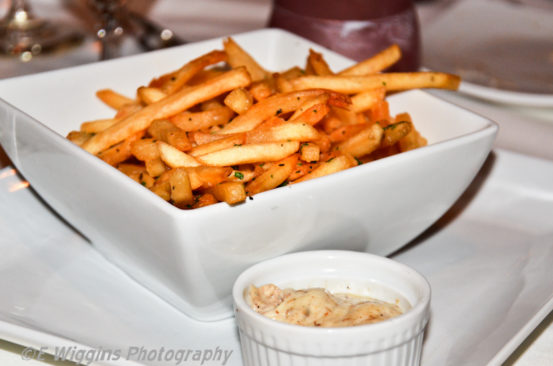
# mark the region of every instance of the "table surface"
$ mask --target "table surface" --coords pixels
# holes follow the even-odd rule
[[[148,13],[150,18],[172,29],[175,33],[189,41],[199,40],[257,29],[264,27],[270,11],[270,0],[175,0],[141,1],[135,0],[132,5],[139,11]],[[439,95],[498,122],[501,130],[494,146],[553,161],[553,108],[535,108],[496,104],[461,95],[441,94]],[[3,59],[0,65],[0,78],[26,74],[98,61],[97,46],[91,38],[77,48],[66,52],[37,58],[25,63],[15,59]],[[518,348],[504,364],[506,366],[530,366],[553,365],[553,313],[550,313],[538,327]],[[91,29],[91,21],[82,5],[76,1],[36,0],[32,3],[36,14]],[[70,362],[57,362],[47,356],[44,361],[30,360],[23,360],[21,356],[24,347],[0,339],[0,364],[8,366],[75,365]],[[422,30],[423,46],[427,30],[439,15],[462,1],[476,1],[474,0],[444,0],[440,1],[426,1],[417,6]],[[10,165],[10,161],[0,147],[0,168]],[[126,53],[138,52],[138,48],[130,44],[125,50]],[[0,15],[6,11],[7,2],[3,2],[0,8]],[[217,13],[207,10],[217,8]],[[541,0],[534,0],[538,7]]]

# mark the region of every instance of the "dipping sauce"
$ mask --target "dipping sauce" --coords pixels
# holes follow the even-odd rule
[[[366,297],[347,294],[332,294],[322,288],[312,288],[299,290],[287,289],[281,289],[271,283],[258,288],[252,285],[248,289],[246,299],[251,308],[261,314],[275,320],[297,325],[323,327],[340,327],[353,326],[373,323],[385,320],[403,314],[398,305]]]

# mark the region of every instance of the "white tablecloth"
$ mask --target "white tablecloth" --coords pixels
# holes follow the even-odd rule
[[[151,18],[171,28],[182,37],[189,41],[194,41],[261,28],[265,25],[270,9],[270,0],[160,0],[156,1],[136,1],[134,5],[142,9],[148,9]],[[501,131],[496,142],[496,146],[547,159],[553,160],[553,108],[534,108],[500,105],[458,95],[446,94],[446,98],[486,116],[500,122]],[[87,40],[83,45],[68,52],[35,59],[25,64],[15,59],[1,59],[0,64],[0,78],[31,73],[85,63],[94,62],[98,59],[96,44],[91,40]],[[512,366],[538,366],[553,365],[553,312],[542,323],[504,364]],[[82,2],[73,1],[36,0],[33,2],[35,13],[71,23],[78,24],[80,16],[87,13],[83,11]],[[46,364],[35,360],[21,360],[22,347],[0,340],[0,366],[33,366]],[[424,33],[436,18],[443,12],[447,11],[454,0],[436,2],[424,2],[418,8],[422,27],[423,39],[429,35]],[[0,168],[7,165],[9,161],[0,148]],[[3,2],[0,13],[4,13],[8,2]],[[125,51],[134,52],[138,50],[131,45]],[[64,4],[63,11],[59,11],[60,4]]]

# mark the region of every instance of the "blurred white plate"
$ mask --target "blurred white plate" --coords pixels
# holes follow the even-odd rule
[[[454,2],[422,29],[423,43],[423,64],[426,68],[459,74],[465,82],[461,86],[461,92],[480,98],[501,103],[542,107],[553,107],[553,22],[553,6],[541,6],[532,1],[502,0],[465,0]]]
[[[442,219],[414,243],[394,258],[411,266],[427,276],[432,286],[432,317],[424,344],[422,366],[463,365],[500,365],[553,308],[553,278],[550,271],[553,264],[553,224],[549,218],[553,208],[553,163],[497,150],[464,196]],[[35,347],[78,346],[125,350],[136,345],[152,349],[201,349],[216,348],[234,351],[226,365],[240,366],[239,344],[233,319],[208,323],[194,321],[177,311],[133,281],[94,250],[86,241],[51,212],[15,174],[15,170],[8,168],[0,170],[0,294],[0,338]],[[175,364],[152,361],[147,365],[171,365]],[[222,365],[220,361],[203,365]],[[189,361],[186,365],[200,365]],[[112,362],[98,364],[122,364]]]

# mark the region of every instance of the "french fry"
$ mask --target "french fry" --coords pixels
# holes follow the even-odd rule
[[[132,144],[139,139],[144,135],[143,131],[129,137],[120,143],[113,146],[105,150],[100,152],[97,156],[104,161],[110,165],[115,166],[120,163],[128,159],[132,156],[131,149]]]
[[[186,169],[182,168],[175,168],[169,179],[169,183],[171,188],[171,199],[174,205],[178,207],[190,207],[194,202],[194,197],[190,183],[189,177]]]
[[[305,142],[307,143],[302,143],[300,147],[300,159],[306,162],[315,162],[319,161],[320,155],[320,148],[317,144],[311,143],[309,143]]]
[[[259,128],[246,133],[246,144],[267,142],[284,141],[296,140],[297,141],[310,141],[317,140],[320,136],[317,130],[311,125],[304,123],[297,123],[294,122],[290,123],[284,123],[266,128]]]
[[[391,146],[395,144],[410,133],[412,129],[412,124],[408,121],[401,121],[389,125],[383,128],[383,137],[381,143],[381,148]]]
[[[333,75],[334,73],[330,68],[322,55],[322,54],[310,49],[309,54],[307,61],[308,64],[313,71],[315,75],[321,75],[319,76],[329,75]]]
[[[295,111],[289,119],[289,121],[293,121],[299,118],[299,116],[308,110],[311,110],[315,106],[319,107],[319,106],[327,104],[329,100],[330,96],[327,92],[319,95],[312,98],[309,98],[302,103]]]
[[[168,118],[203,101],[205,101],[231,90],[249,85],[251,80],[247,72],[244,68],[238,68],[228,72],[197,86],[188,88],[171,95],[155,103],[149,105],[105,130],[97,134],[84,143],[82,147],[90,153],[95,154],[102,150],[119,142],[131,135],[147,128],[154,120]]]
[[[373,56],[350,67],[340,72],[339,74],[344,76],[367,75],[374,74],[384,70],[397,62],[401,57],[401,51],[398,45],[394,44]]]
[[[304,101],[307,98],[313,97],[325,93],[321,90],[306,90],[274,95],[255,104],[245,113],[236,117],[219,131],[220,134],[225,134],[241,132],[245,132],[251,130],[270,117],[276,116],[296,110]]]
[[[193,167],[201,165],[193,157],[162,141],[158,141],[157,144],[160,153],[160,157],[163,162],[172,168],[189,167]]]
[[[152,104],[159,101],[167,96],[168,95],[161,90],[162,89],[151,87],[145,87],[143,86],[138,88],[137,93],[138,98],[145,104],[147,105]]]
[[[356,134],[340,144],[336,149],[344,154],[348,154],[354,157],[360,157],[368,154],[374,151],[380,146],[383,135],[383,129],[379,124],[375,123]]]
[[[136,157],[139,160],[144,161],[159,158],[159,150],[156,144],[156,140],[152,138],[147,138],[134,141],[131,145],[131,151],[132,155]]]
[[[246,199],[246,194],[245,189],[243,184],[239,182],[225,182],[217,185],[210,189],[209,191],[217,200],[226,202],[231,205],[236,204],[242,202]]]
[[[263,143],[237,146],[227,149],[221,150],[197,157],[197,160],[206,165],[215,166],[229,166],[243,164],[262,162],[270,162],[280,160],[296,152],[299,148],[299,141],[282,141],[284,142]]]
[[[199,196],[196,200],[192,207],[194,209],[208,206],[214,204],[218,202],[216,198],[210,193],[204,193]]]
[[[154,79],[149,86],[158,87],[166,94],[172,94],[180,89],[191,79],[197,74],[208,66],[213,65],[226,60],[227,55],[224,51],[214,50],[195,59],[185,64],[178,70],[169,74],[167,74],[158,79]]]
[[[189,151],[189,154],[194,157],[203,155],[217,151],[241,145],[245,143],[245,134],[234,134],[236,135],[223,136],[223,138],[212,141],[195,147]]]
[[[155,183],[155,179],[149,175],[145,167],[141,165],[133,164],[120,164],[116,167],[122,172],[138,183],[148,188],[153,187]]]
[[[200,112],[191,112],[185,111],[175,115],[169,120],[181,129],[189,132],[203,129],[218,125],[223,125],[229,122],[234,115],[234,111],[227,107],[218,108]]]
[[[181,130],[168,120],[155,120],[150,126],[147,131],[154,139],[158,139],[171,145],[182,151],[186,151],[192,148],[192,145],[187,136],[185,131]]]
[[[224,48],[228,57],[228,61],[229,65],[233,68],[244,66],[247,70],[251,76],[252,81],[257,81],[265,79],[269,74],[247,53],[230,37],[223,41]]]
[[[357,124],[352,124],[344,125],[338,128],[337,128],[328,135],[332,143],[335,144],[340,143],[350,138],[368,127],[368,123],[361,123]]]
[[[156,158],[148,159],[144,161],[146,170],[147,170],[148,174],[152,176],[152,177],[156,177],[160,176],[165,173],[167,169],[165,164],[164,163],[159,157]]]
[[[118,119],[114,118],[110,118],[112,119],[100,119],[92,121],[83,122],[81,125],[80,130],[85,133],[89,134],[101,132],[102,131],[116,123],[117,123]]]
[[[367,111],[373,108],[380,101],[384,100],[386,93],[386,89],[383,87],[377,87],[377,88],[359,93],[351,97],[351,103],[352,101],[351,110],[357,113]]]
[[[96,96],[103,102],[110,107],[117,110],[128,104],[131,104],[135,102],[134,100],[121,94],[116,92],[111,89],[103,89],[96,92]]]
[[[262,192],[272,189],[277,187],[287,180],[296,165],[298,158],[296,154],[295,154],[278,162],[262,174],[256,177],[256,179],[249,182],[246,186],[246,194],[250,196]]]
[[[256,178],[256,174],[253,168],[252,169],[248,169],[232,170],[227,177],[226,180],[229,181],[245,183],[252,181],[252,179]]]
[[[253,98],[258,102],[267,98],[274,94],[274,91],[271,86],[267,80],[262,80],[254,83],[250,86],[249,91]]]
[[[79,146],[81,146],[86,142],[92,137],[92,134],[84,131],[72,131],[67,135],[67,139],[73,143]]]
[[[233,170],[232,168],[228,167],[200,166],[194,167],[187,168],[191,184],[192,189],[195,190],[201,188],[209,188],[214,186],[226,180]]]
[[[460,81],[458,76],[450,74],[435,72],[409,72],[405,73],[384,73],[365,76],[306,76],[295,79],[291,81],[292,85],[295,90],[315,89],[328,89],[343,93],[350,94],[357,93],[383,86],[388,91],[397,91],[420,88],[437,88],[454,90],[458,89]]]
[[[296,78],[304,75],[305,73],[306,72],[297,66],[295,66],[285,71],[281,73],[280,72],[280,76],[286,80],[288,80]]]
[[[341,156],[334,157],[324,162],[321,162],[316,169],[291,183],[295,184],[312,179],[317,178],[344,170],[354,166],[354,164],[351,159],[344,155],[339,155]]]
[[[253,104],[253,97],[249,91],[243,88],[237,88],[232,91],[225,97],[224,102],[225,105],[238,114],[242,114],[246,112]]]

